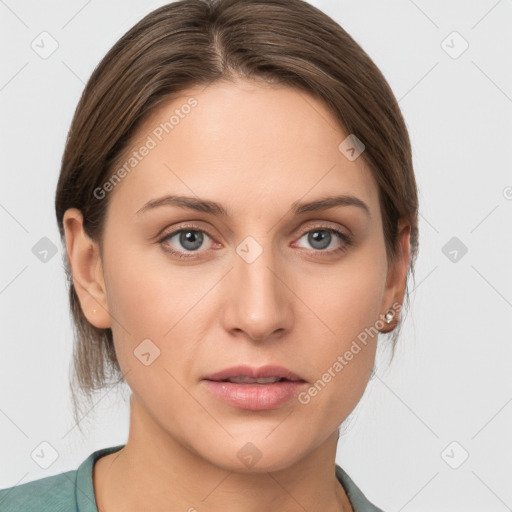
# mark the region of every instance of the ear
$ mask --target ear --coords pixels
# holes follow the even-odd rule
[[[407,280],[407,273],[410,260],[410,235],[411,227],[409,222],[402,218],[398,220],[396,250],[396,257],[388,266],[388,272],[385,291],[383,297],[383,301],[381,305],[381,319],[385,321],[385,314],[390,309],[394,311],[395,315],[389,324],[386,322],[380,332],[385,333],[392,331],[398,322],[399,314],[401,308],[403,304]]]
[[[81,211],[75,208],[71,208],[65,211],[63,219],[65,234],[67,254],[71,269],[74,287],[84,315],[91,324],[98,328],[108,328],[112,326],[106,298],[106,292],[102,266],[98,245],[85,233],[83,225],[83,217]]]

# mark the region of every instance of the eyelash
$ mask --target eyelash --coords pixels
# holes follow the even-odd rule
[[[164,242],[175,235],[185,231],[191,231],[200,232],[209,236],[213,241],[214,237],[206,230],[193,224],[189,225],[180,226],[179,229],[175,230],[170,233],[166,234],[158,240],[162,247],[165,251],[180,259],[187,259],[195,257],[195,254],[203,251],[193,251],[189,253],[184,253],[171,248],[167,245]],[[311,232],[316,231],[326,231],[332,233],[342,241],[343,245],[340,247],[326,251],[317,249],[312,249],[310,250],[316,253],[324,254],[328,257],[336,254],[345,252],[353,242],[351,237],[344,233],[336,229],[322,225],[316,225],[318,226],[313,226],[302,234],[299,239]]]

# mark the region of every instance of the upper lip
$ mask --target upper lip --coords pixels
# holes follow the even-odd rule
[[[246,365],[241,365],[234,367],[228,368],[212,374],[206,375],[203,379],[205,380],[220,381],[235,377],[245,376],[253,378],[278,377],[286,379],[290,381],[305,381],[302,377],[287,369],[281,366],[273,365],[269,365],[256,368]]]

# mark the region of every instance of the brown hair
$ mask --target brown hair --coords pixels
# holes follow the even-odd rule
[[[76,207],[83,213],[85,232],[100,245],[108,199],[99,200],[93,192],[108,180],[117,161],[140,125],[162,102],[170,100],[188,87],[239,78],[286,85],[314,95],[326,104],[347,134],[355,134],[366,146],[362,155],[377,182],[388,261],[396,257],[397,221],[401,216],[411,224],[411,258],[408,273],[413,275],[418,246],[418,201],[408,132],[396,100],[383,75],[366,53],[334,20],[318,9],[302,0],[180,0],[157,9],[143,18],[114,45],[95,69],[86,86],[76,109],[66,143],[55,199],[56,215],[61,238],[64,243],[63,214],[69,208]],[[111,377],[123,380],[114,349],[111,329],[97,329],[86,320],[74,289],[68,259],[63,255],[69,286],[69,300],[75,327],[75,341],[73,353],[74,376],[71,385],[75,417],[80,404],[76,390],[90,399],[93,391],[103,388]],[[392,334],[393,356],[402,318],[402,314]]]

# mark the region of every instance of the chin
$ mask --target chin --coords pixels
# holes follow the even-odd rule
[[[239,473],[250,473],[259,474],[284,470],[295,464],[307,454],[308,442],[304,439],[294,439],[285,432],[280,435],[273,433],[268,438],[268,430],[264,434],[258,435],[240,436],[225,442],[220,442],[207,446],[201,446],[203,457],[210,461],[214,465],[228,471]]]

